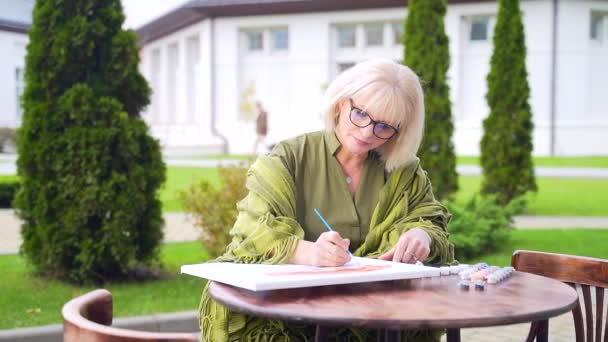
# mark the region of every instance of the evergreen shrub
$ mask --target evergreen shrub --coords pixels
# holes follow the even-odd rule
[[[165,179],[165,169],[158,142],[148,134],[148,129],[138,113],[149,103],[150,88],[138,70],[139,61],[137,39],[134,32],[121,30],[124,19],[120,0],[97,1],[93,0],[38,0],[35,5],[26,58],[23,122],[17,138],[19,155],[17,163],[21,186],[14,200],[18,215],[23,220],[21,253],[43,274],[78,283],[102,282],[106,280],[129,277],[129,272],[142,266],[156,265],[162,234],[162,213],[157,191]]]
[[[179,197],[186,211],[194,221],[195,226],[201,228],[201,236],[200,241],[210,257],[214,258],[222,255],[232,239],[229,233],[235,222],[238,213],[236,204],[248,194],[245,186],[246,180],[247,167],[242,164],[237,166],[224,167],[220,166],[218,170],[221,185],[216,187],[207,180],[203,179],[192,185],[189,189],[179,192]]]
[[[422,167],[427,171],[432,182],[434,194],[439,199],[448,199],[458,188],[454,147],[452,142],[453,126],[447,79],[447,73],[450,61],[449,50],[449,41],[445,31],[444,23],[446,11],[446,0],[409,0],[408,5],[408,13],[405,24],[404,36],[405,56],[404,63],[420,76],[423,85],[425,96],[425,129],[422,144],[418,152]]]
[[[483,122],[484,130],[480,145],[481,155],[480,160],[483,174],[482,193],[494,194],[498,203],[504,205],[529,191],[537,191],[532,156],[533,145],[532,138],[533,125],[531,109],[529,103],[530,90],[527,78],[525,34],[518,0],[499,0],[499,7],[493,39],[494,50],[490,61],[490,71],[487,77],[488,90],[486,97],[490,112],[488,116]]]
[[[525,201],[523,197],[515,199],[505,206],[496,204],[496,197],[489,195],[475,195],[464,205],[460,205],[453,202],[444,203],[452,215],[452,218],[448,226],[448,230],[450,234],[450,241],[455,245],[455,255],[457,259],[463,260],[467,260],[481,255],[498,251],[509,239],[512,228],[512,216],[522,212],[525,206]]]

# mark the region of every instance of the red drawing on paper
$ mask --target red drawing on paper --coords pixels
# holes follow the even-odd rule
[[[287,271],[266,273],[266,275],[275,276],[302,275],[329,274],[355,273],[366,272],[370,272],[379,270],[391,267],[391,265],[364,265],[366,266],[346,267],[336,267],[324,268],[305,270],[301,270]]]

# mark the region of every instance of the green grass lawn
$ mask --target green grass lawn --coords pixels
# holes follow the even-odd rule
[[[204,280],[190,276],[178,274],[180,265],[201,262],[207,258],[201,246],[195,242],[163,244],[161,260],[170,274],[170,278],[163,280],[135,283],[118,283],[108,284],[104,287],[113,292],[115,317],[124,317],[190,310],[197,309]],[[79,287],[36,277],[28,273],[29,269],[21,257],[14,255],[0,256],[0,267],[3,271],[3,278],[0,284],[0,329],[5,329],[61,323],[60,311],[63,304],[72,298],[93,289],[94,287]],[[581,230],[516,230],[512,232],[511,242],[495,253],[472,260],[460,260],[469,263],[482,261],[501,266],[509,265],[512,252],[517,249],[527,249],[604,258],[608,258],[608,248],[605,243],[608,239],[608,230]]]
[[[534,194],[527,195],[528,202],[528,206],[526,214],[537,215],[580,216],[608,216],[608,179],[582,179],[560,178],[537,178],[538,192]],[[459,179],[459,185],[460,189],[456,196],[456,201],[462,203],[479,191],[481,184],[481,176],[461,176]]]
[[[539,189],[538,193],[528,195],[529,206],[526,214],[537,215],[584,216],[608,216],[608,179],[595,180],[587,179],[555,178],[537,178]],[[182,207],[177,197],[176,191],[180,189],[186,189],[194,182],[204,178],[208,179],[214,184],[219,184],[217,168],[198,168],[168,167],[167,181],[161,193],[164,211],[181,211]],[[481,176],[460,176],[459,181],[460,190],[456,196],[456,201],[462,203],[479,191]]]
[[[167,167],[167,179],[165,184],[161,190],[161,196],[160,196],[163,206],[163,212],[182,211],[182,207],[177,194],[178,190],[185,190],[192,184],[199,181],[204,178],[216,185],[220,183],[218,175],[217,168],[182,167]]]
[[[8,182],[12,182],[18,180],[18,176],[16,175],[0,175],[0,183]]]
[[[535,166],[557,166],[580,167],[604,167],[608,168],[608,156],[585,156],[581,157],[533,157]],[[251,155],[243,154],[238,155],[232,154],[220,154],[218,155],[203,155],[183,156],[169,157],[173,159],[213,159],[236,160],[245,160],[252,157]],[[479,165],[479,156],[457,156],[457,164],[470,165]]]
[[[526,214],[537,215],[584,216],[608,216],[608,179],[583,179],[561,178],[537,178],[539,189],[538,193],[527,196],[529,202]],[[218,176],[217,168],[181,167],[167,167],[167,181],[161,189],[160,197],[163,204],[163,212],[182,211],[182,207],[177,195],[177,190],[185,190],[192,184],[203,179],[207,179],[217,186],[220,182]],[[459,181],[460,190],[456,195],[456,201],[462,203],[479,191],[481,176],[460,176]],[[0,180],[13,180],[17,176],[0,176]]]
[[[197,263],[207,259],[206,254],[198,242],[188,243],[175,243],[163,245],[161,255],[162,262],[169,274],[167,278],[162,280],[136,283],[118,283],[106,284],[105,288],[112,292],[114,300],[114,316],[119,317],[145,315],[168,312],[196,310],[205,281],[199,278],[179,274],[179,267],[184,264]],[[0,268],[2,272],[2,279],[0,283],[0,329],[3,329],[61,323],[61,306],[70,299],[95,288],[91,286],[83,287],[68,285],[58,281],[38,278],[29,273],[30,268],[25,264],[24,259],[16,255],[1,255],[0,260]]]
[[[584,179],[562,178],[537,178],[539,190],[537,194],[528,194],[528,209],[527,214],[534,215],[590,216],[608,216],[608,207],[604,204],[608,202],[608,179]],[[182,207],[177,197],[177,191],[187,189],[192,183],[204,178],[208,179],[214,184],[219,184],[217,168],[177,167],[167,167],[167,181],[160,193],[164,211],[181,211]],[[481,185],[481,176],[460,176],[459,181],[460,190],[456,195],[456,201],[462,203],[478,192]]]
[[[164,158],[171,159],[183,159],[206,160],[246,160],[251,158],[255,158],[255,155],[249,154],[212,154],[208,155],[204,154],[202,155],[178,156],[164,156]]]
[[[499,251],[471,260],[465,260],[461,262],[473,263],[482,261],[492,265],[503,266],[510,266],[511,256],[514,251],[519,249],[523,249],[557,253],[569,254],[608,259],[608,229],[601,230],[585,229],[560,229],[558,230],[513,230],[511,236],[511,241]]]
[[[608,168],[608,156],[588,156],[584,157],[533,157],[535,167],[536,166],[570,167],[589,167]],[[479,157],[473,156],[459,156],[457,159],[457,164],[464,165],[479,165]]]

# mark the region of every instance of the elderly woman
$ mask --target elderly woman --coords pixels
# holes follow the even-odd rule
[[[339,266],[351,260],[347,250],[354,250],[354,255],[408,263],[423,261],[437,263],[453,262],[453,246],[448,240],[447,225],[450,215],[434,197],[429,179],[420,166],[416,153],[422,138],[424,118],[424,99],[419,79],[408,67],[383,59],[375,59],[357,64],[337,77],[326,90],[326,130],[302,135],[278,144],[268,156],[259,158],[248,171],[247,182],[248,195],[237,205],[239,213],[231,233],[233,239],[226,251],[218,260],[245,263],[290,263],[321,266]],[[314,327],[305,325],[253,317],[231,311],[211,299],[205,288],[200,308],[200,322],[204,341],[248,341],[309,340],[314,337]],[[332,330],[332,340],[363,341],[373,338],[374,331],[344,328]],[[406,340],[438,340],[441,332],[425,331],[409,331],[402,334]],[[312,208],[319,208],[336,231],[328,233]]]

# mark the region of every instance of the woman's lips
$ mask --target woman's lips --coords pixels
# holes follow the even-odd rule
[[[355,137],[353,137],[356,143],[361,146],[367,146],[371,143],[369,143],[363,140],[359,139]]]

